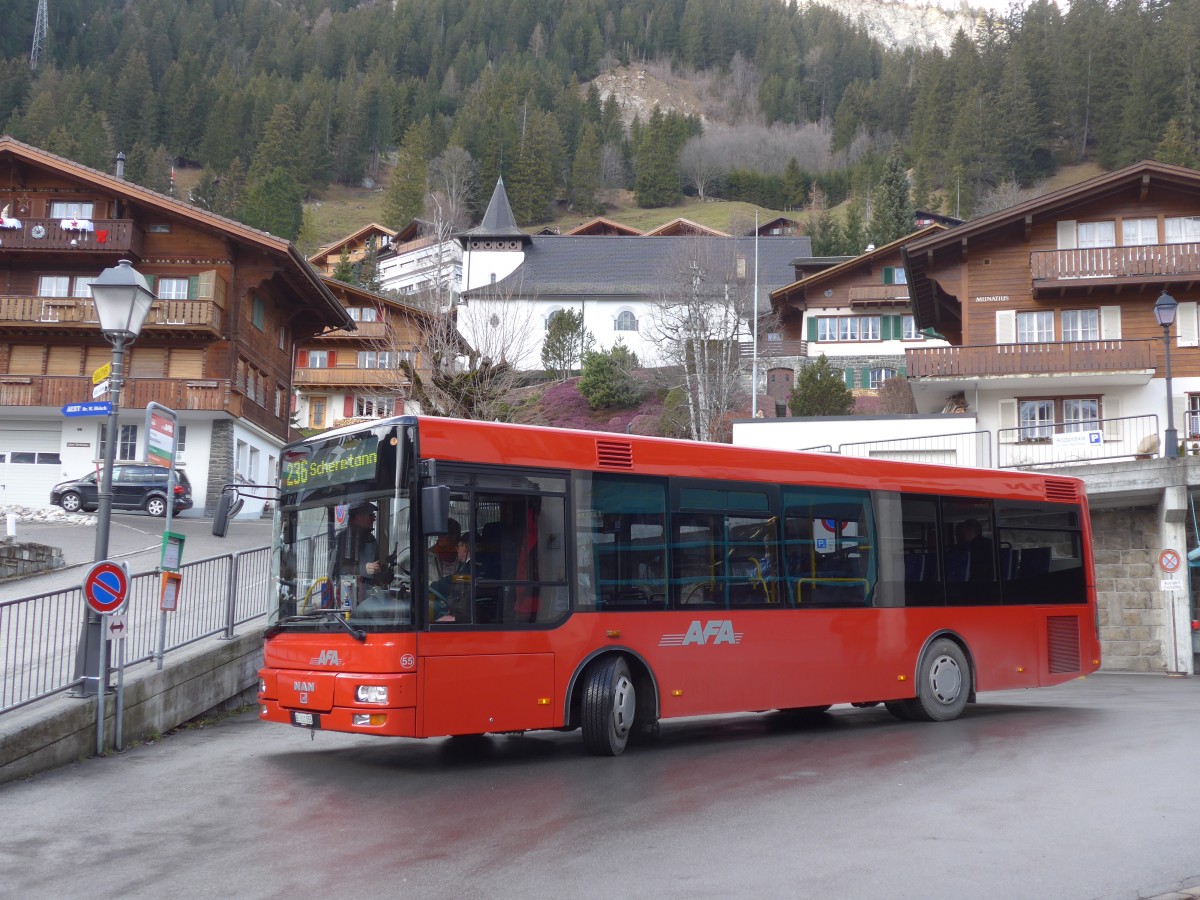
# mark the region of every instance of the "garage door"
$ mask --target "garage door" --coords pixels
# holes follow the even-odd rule
[[[60,428],[46,428],[8,421],[0,432],[0,503],[20,505],[35,508],[49,507],[49,490],[63,478],[60,451],[62,436]]]

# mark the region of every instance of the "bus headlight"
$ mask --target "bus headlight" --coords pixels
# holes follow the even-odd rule
[[[352,717],[352,726],[381,726],[385,724],[387,716],[384,714],[354,714]]]
[[[388,703],[388,687],[379,685],[359,685],[356,690],[356,698],[358,702],[384,704]]]

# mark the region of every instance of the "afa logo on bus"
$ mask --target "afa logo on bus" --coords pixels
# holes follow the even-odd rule
[[[727,644],[740,644],[744,633],[734,631],[732,620],[710,620],[706,622],[694,620],[685,634],[662,634],[659,647],[671,646],[706,645],[711,641],[712,645]]]

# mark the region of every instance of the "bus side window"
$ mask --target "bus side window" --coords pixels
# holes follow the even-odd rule
[[[666,486],[664,480],[650,477],[578,473],[575,484],[576,511],[577,593],[581,609],[636,611],[660,610],[666,608],[667,592],[666,565]]]

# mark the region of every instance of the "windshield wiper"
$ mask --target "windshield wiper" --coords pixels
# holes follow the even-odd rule
[[[344,628],[358,641],[365,642],[366,638],[366,632],[350,624],[338,610],[326,610],[316,614],[317,618],[326,621],[335,621]],[[263,634],[264,640],[270,639],[283,630],[286,625],[305,623],[311,623],[314,617],[313,615],[298,615],[283,618],[277,623],[265,629]]]

